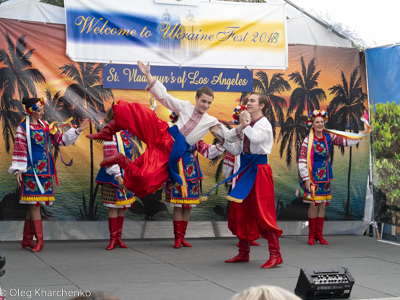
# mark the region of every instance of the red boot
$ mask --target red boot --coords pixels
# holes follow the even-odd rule
[[[279,242],[279,238],[276,232],[275,231],[271,231],[267,233],[267,237],[269,246],[270,257],[268,261],[263,265],[262,264],[261,268],[272,268],[279,264],[281,264],[283,261],[281,256]]]
[[[244,262],[248,262],[249,260],[250,247],[250,243],[247,241],[243,240],[239,240],[239,254],[232,258],[224,261],[226,262],[224,263],[231,263]]]
[[[107,250],[113,250],[115,247],[116,249],[117,242],[117,238],[118,222],[118,218],[108,218],[109,226],[110,238],[110,242],[106,249]]]
[[[36,245],[30,250],[33,252],[38,252],[42,250],[44,246],[43,237],[43,231],[42,224],[42,220],[40,219],[41,220],[36,220],[32,221],[37,241]]]
[[[180,248],[182,244],[182,221],[173,221],[174,230],[175,240],[174,248]]]
[[[328,245],[329,243],[324,239],[322,235],[324,223],[324,217],[317,217],[316,220],[316,226],[315,239],[316,241],[320,241],[320,243],[324,245]]]
[[[122,234],[122,230],[123,226],[124,218],[123,216],[118,216],[118,221],[117,234],[117,238],[116,242],[118,247],[123,248],[127,248],[129,247],[125,244],[123,242],[121,238]]]
[[[29,219],[25,219],[24,227],[23,232],[23,240],[21,241],[22,249],[26,249],[27,247],[32,248],[36,247],[35,246],[35,244],[33,240],[34,232],[33,222]]]
[[[112,120],[106,125],[105,125],[101,131],[93,134],[86,135],[87,138],[92,139],[103,140],[108,141],[112,141],[113,139],[114,134],[120,131],[117,127],[115,121],[116,120]]]
[[[182,242],[181,242],[183,246],[188,247],[192,247],[192,245],[185,240],[186,231],[188,223],[188,221],[181,221],[182,223],[182,231],[181,235],[182,239]]]
[[[123,154],[121,153],[119,153],[108,159],[104,159],[100,164],[101,167],[104,167],[112,165],[117,164],[124,170],[128,165],[132,163],[132,160],[131,160]]]
[[[314,238],[315,240],[316,223],[317,218],[310,218],[310,217],[308,218],[309,222],[309,235],[308,244],[311,245],[315,245],[315,243]]]

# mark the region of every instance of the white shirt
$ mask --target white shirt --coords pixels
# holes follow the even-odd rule
[[[261,154],[265,155],[270,154],[272,149],[273,143],[273,136],[272,127],[269,121],[265,117],[261,117],[252,127],[247,124],[243,130],[243,134],[247,136],[250,141],[250,152],[253,154]],[[242,153],[243,149],[243,135],[239,135],[237,128],[229,130],[222,125],[218,131],[218,134],[225,139],[225,143],[223,145],[224,148],[231,153],[236,156]]]
[[[166,88],[161,83],[155,80],[145,88],[149,93],[164,106],[175,113],[179,114],[178,120],[175,124],[178,128],[181,134],[185,137],[188,144],[193,145],[204,137],[211,127],[219,123],[217,119],[211,116],[206,113],[202,114],[188,101],[186,101],[175,98],[168,94]]]

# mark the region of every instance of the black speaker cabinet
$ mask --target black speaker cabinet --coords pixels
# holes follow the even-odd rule
[[[297,284],[294,293],[302,299],[322,299],[345,298],[349,298],[355,280],[346,267],[334,267],[332,268],[310,269],[301,269]]]
[[[5,271],[4,269],[3,271],[3,268],[6,262],[5,259],[6,253],[0,250],[0,277],[4,275]]]

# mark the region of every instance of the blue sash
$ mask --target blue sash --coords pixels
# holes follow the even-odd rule
[[[188,147],[190,147],[186,141],[186,139],[179,131],[178,127],[175,125],[168,129],[169,132],[174,139],[175,140],[169,156],[169,160],[168,167],[170,178],[173,185],[176,181],[181,186],[184,184],[182,179],[180,176],[178,166],[179,159],[181,159],[185,152]]]
[[[240,179],[232,190],[229,194],[228,199],[232,201],[238,202],[242,202],[244,198],[248,196],[254,184],[257,174],[258,170],[257,165],[268,164],[268,155],[250,154],[241,154],[240,157],[241,165],[239,170],[228,178],[221,182],[207,193],[205,196],[206,197],[216,188],[220,185],[231,180],[238,175],[242,174]]]

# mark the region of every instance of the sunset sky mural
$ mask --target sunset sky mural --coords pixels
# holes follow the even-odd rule
[[[71,64],[78,66],[78,62],[72,62],[66,54],[65,33],[64,25],[0,19],[0,49],[10,52],[6,36],[7,32],[14,46],[18,38],[25,36],[27,51],[32,51],[30,59],[31,64],[30,68],[39,69],[47,81],[35,85],[38,97],[44,97],[47,88],[53,97],[59,91],[61,96],[74,81],[61,73],[61,67]],[[321,109],[326,109],[333,97],[329,92],[329,88],[342,83],[341,71],[349,82],[352,71],[360,65],[359,53],[357,49],[313,46],[307,45],[289,45],[289,68],[285,70],[252,70],[254,77],[260,71],[264,72],[270,81],[274,74],[283,73],[282,78],[287,81],[291,89],[274,94],[284,99],[287,104],[283,109],[284,118],[288,118],[287,111],[291,94],[299,86],[288,78],[294,72],[302,73],[301,56],[307,69],[311,60],[315,58],[315,72],[320,71],[316,86],[326,92],[326,100],[319,103]],[[89,167],[91,159],[89,148],[89,140],[84,137],[88,130],[78,140],[75,145],[61,150],[64,160],[74,159],[73,167],[68,167],[57,161],[60,183],[56,190],[56,204],[50,210],[57,220],[76,220],[82,200],[82,192],[86,195],[90,180]],[[276,138],[270,159],[274,174],[277,203],[284,207],[289,206],[295,198],[295,192],[297,185],[297,173],[295,161],[290,168],[285,164],[285,157],[280,157],[279,152],[280,140]],[[354,220],[362,217],[367,179],[365,175],[368,168],[368,141],[362,141],[359,148],[355,150],[355,154],[351,189]],[[347,178],[348,158],[346,154],[333,163],[335,177],[333,197],[338,199],[329,209],[328,217],[332,219],[341,219],[342,204],[347,194]],[[238,105],[242,94],[229,92],[216,92],[213,104],[208,113],[231,124],[233,108]],[[11,161],[11,152],[6,154],[4,140],[0,138],[0,152],[2,156],[0,167],[0,176],[3,184],[0,190],[0,199],[15,190],[15,180],[7,171]],[[201,204],[199,209],[193,214],[194,220],[220,220],[213,210],[216,205],[224,206],[226,193],[222,192],[218,195],[213,196],[210,201]],[[143,90],[123,90],[113,89],[112,93],[115,100],[131,101],[149,105],[150,94]],[[215,167],[208,167],[207,159],[201,159],[205,177],[203,188],[204,193],[214,185]],[[93,163],[95,175],[97,173],[102,156],[102,143],[94,143]],[[186,99],[194,103],[195,91],[169,91],[173,96],[180,99]],[[169,111],[159,104],[156,109],[156,115],[165,121],[169,121]],[[169,219],[170,215],[166,212],[160,212],[157,219]],[[98,195],[100,218],[106,218],[106,210],[102,211]],[[104,102],[105,110],[113,103],[111,97]],[[132,63],[142,59],[131,53]],[[139,219],[143,217],[131,213],[129,219]],[[206,135],[205,142],[212,142],[212,135]],[[16,88],[13,99],[20,99]],[[279,136],[279,128],[281,124],[277,124],[276,136]],[[6,67],[5,63],[0,62],[0,70]],[[4,93],[0,89],[0,96]],[[337,158],[341,154],[337,151]]]

